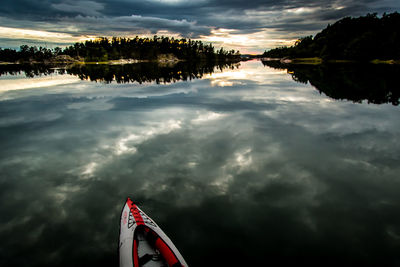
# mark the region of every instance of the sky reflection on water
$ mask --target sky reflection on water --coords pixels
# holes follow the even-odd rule
[[[119,215],[126,196],[131,196],[169,235],[191,266],[206,266],[214,258],[213,265],[278,265],[306,263],[312,266],[355,265],[372,266],[377,265],[396,266],[400,263],[400,200],[399,161],[400,155],[398,107],[390,105],[355,104],[351,102],[332,100],[306,84],[295,83],[285,71],[269,68],[256,61],[243,63],[240,68],[206,75],[203,79],[169,84],[107,84],[82,81],[68,75],[56,77],[63,81],[47,87],[0,92],[0,241],[0,266],[118,266],[117,247]],[[41,78],[23,79],[27,83],[39,82]]]

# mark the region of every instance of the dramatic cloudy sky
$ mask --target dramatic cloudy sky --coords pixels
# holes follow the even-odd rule
[[[369,12],[386,13],[400,10],[400,1],[395,0],[213,0],[28,0],[2,0],[0,7],[0,47],[18,47],[21,43],[34,44],[46,44],[49,48],[58,45],[65,45],[96,36],[106,36],[167,35],[187,37],[212,42],[217,46],[239,49],[242,53],[253,52],[260,52],[278,45],[290,44],[296,38],[316,33],[328,24],[346,16],[357,16],[364,15]]]

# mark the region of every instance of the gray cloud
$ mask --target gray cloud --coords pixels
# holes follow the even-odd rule
[[[79,2],[66,1],[68,2],[56,3],[51,4],[51,7],[57,10],[70,13],[75,13],[91,16],[96,16],[101,15],[100,11],[104,10],[104,5],[101,3],[96,2],[92,1],[77,1]]]
[[[115,36],[115,32],[124,35],[129,35],[151,33],[155,33],[158,31],[167,30],[172,32],[179,33],[189,37],[193,36],[196,37],[203,34],[209,34],[210,28],[195,24],[197,23],[185,20],[167,19],[155,17],[148,17],[137,15],[114,17],[98,17],[90,16],[92,17],[78,15],[78,16],[71,18],[66,16],[63,20],[63,24],[75,25],[81,29],[80,33],[89,34],[93,35],[94,34],[101,33],[101,35],[110,35]],[[69,32],[72,34],[75,32]]]
[[[380,13],[398,11],[400,7],[399,1],[387,0],[382,1],[372,0],[354,1],[350,0],[322,1],[306,1],[302,0],[290,1],[273,0],[267,1],[256,0],[252,1],[237,0],[233,1],[176,1],[172,2],[162,1],[110,1],[106,0],[88,1],[63,1],[49,0],[37,2],[23,0],[7,1],[0,6],[0,15],[3,21],[24,19],[20,27],[32,29],[40,29],[43,24],[51,24],[50,31],[57,31],[60,27],[65,28],[66,24],[76,24],[80,27],[73,34],[88,34],[101,36],[107,33],[111,35],[148,34],[163,30],[189,37],[196,38],[209,35],[212,29],[225,28],[234,30],[236,34],[262,33],[266,30],[275,30],[277,39],[292,39],[317,32],[328,24],[346,16],[357,16],[364,15],[369,12],[376,12]]]

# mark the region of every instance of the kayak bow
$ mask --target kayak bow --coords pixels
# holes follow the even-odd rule
[[[129,198],[127,200],[122,211],[120,227],[119,252],[120,267],[153,267],[151,266],[158,267],[164,266],[173,267],[186,267],[187,265],[182,256],[172,242],[153,220],[148,216]]]

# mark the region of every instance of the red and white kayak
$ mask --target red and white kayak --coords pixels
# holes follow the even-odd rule
[[[122,211],[120,227],[119,249],[120,267],[159,267],[163,266],[174,267],[184,267],[188,266],[182,256],[172,242],[167,236],[150,217],[145,214],[129,197],[127,200]]]

